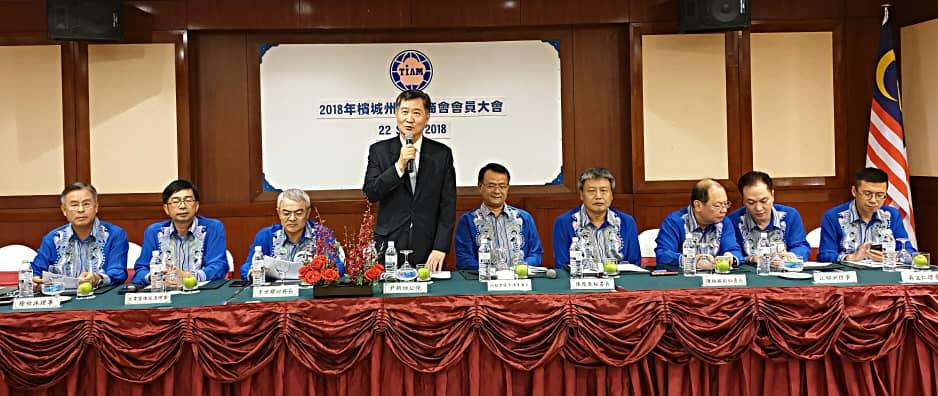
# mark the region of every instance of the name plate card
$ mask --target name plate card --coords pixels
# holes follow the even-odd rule
[[[938,272],[934,271],[904,271],[900,273],[901,279],[901,283],[916,284],[929,284],[938,283]]]
[[[570,290],[591,290],[610,291],[615,289],[613,278],[570,278]]]
[[[813,275],[813,283],[818,284],[829,284],[852,283],[858,283],[857,274],[855,271],[845,271],[843,272],[815,272]]]
[[[498,291],[532,291],[532,284],[530,279],[519,279],[517,280],[491,280],[487,282],[487,289],[489,292]]]
[[[28,310],[37,309],[56,308],[60,307],[60,299],[56,296],[49,296],[47,297],[38,297],[18,298],[14,299],[12,310]]]
[[[291,285],[261,286],[253,287],[253,298],[272,298],[295,297],[299,297],[299,285],[295,284]]]
[[[730,275],[702,275],[701,278],[703,287],[731,287],[746,286],[747,284],[745,274],[732,274]]]
[[[428,282],[389,282],[391,283],[384,283],[383,294],[428,294]]]
[[[157,293],[145,292],[139,293],[125,293],[125,305],[140,305],[163,304],[171,304],[171,296],[170,292],[159,292]]]

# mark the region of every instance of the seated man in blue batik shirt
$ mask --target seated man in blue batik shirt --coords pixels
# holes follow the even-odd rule
[[[613,191],[615,187],[615,178],[609,170],[604,168],[591,168],[583,172],[578,178],[578,188],[582,205],[562,214],[556,219],[553,230],[553,248],[556,261],[555,267],[559,268],[569,264],[569,250],[573,236],[584,242],[595,251],[593,260],[603,261],[608,258],[638,264],[641,258],[637,232],[637,226],[632,216],[610,207],[613,200]]]
[[[719,183],[712,179],[703,179],[694,186],[691,197],[691,204],[668,215],[661,224],[656,241],[656,268],[678,270],[682,255],[682,246],[687,233],[692,233],[698,242],[698,253],[713,256],[731,254],[740,263],[742,259],[742,254],[732,229],[733,225],[726,216],[727,211],[731,204],[728,200],[725,190]],[[711,270],[712,268],[698,268],[698,270]]]
[[[882,252],[872,249],[872,244],[878,244],[885,229],[891,229],[893,237],[897,239],[896,248],[898,252],[902,247],[898,238],[908,238],[900,212],[893,207],[883,204],[887,196],[888,178],[887,173],[875,168],[864,168],[856,173],[854,184],[851,189],[854,199],[828,210],[822,217],[820,246],[817,259],[821,262],[857,261],[868,259],[875,261],[882,261]],[[914,253],[915,249],[909,244],[905,247]]]
[[[807,261],[810,251],[810,247],[807,241],[801,217],[798,211],[794,208],[774,203],[774,184],[769,175],[763,172],[751,171],[741,176],[738,182],[738,186],[744,207],[736,210],[729,215],[738,243],[747,262],[755,265],[759,260],[757,249],[762,232],[766,233],[771,244],[784,244],[785,250],[779,253],[790,258],[797,257]]]
[[[228,271],[226,252],[226,237],[224,227],[220,221],[198,215],[199,205],[199,193],[195,186],[187,180],[177,180],[170,183],[162,192],[163,209],[170,219],[152,224],[145,230],[140,256],[135,265],[134,284],[149,284],[151,252],[158,251],[164,260],[171,259],[172,268],[166,267],[166,275],[172,270],[174,276],[165,277],[168,286],[175,287],[171,279],[181,282],[186,274],[193,274],[199,282],[223,279]]]
[[[478,252],[481,238],[488,239],[493,253],[504,247],[506,255],[518,252],[528,266],[540,266],[543,252],[533,217],[526,211],[506,204],[509,189],[510,175],[508,169],[499,164],[489,163],[479,170],[478,185],[483,202],[481,206],[462,215],[457,225],[455,233],[455,244],[456,266],[459,270],[478,270]]]
[[[35,284],[42,283],[42,272],[46,271],[77,278],[80,283],[90,282],[95,286],[123,283],[127,278],[127,266],[128,237],[124,230],[114,225],[101,221],[96,217],[98,208],[97,193],[93,186],[80,182],[75,182],[65,187],[60,196],[62,213],[66,216],[68,223],[51,231],[43,238],[37,254],[32,263]]]
[[[311,254],[316,254],[316,241],[322,235],[334,242],[333,232],[328,228],[309,219],[311,210],[311,202],[307,193],[299,189],[288,189],[279,194],[276,208],[280,223],[263,228],[256,234],[254,241],[249,249],[247,258],[240,270],[241,279],[249,279],[251,265],[255,247],[260,246],[264,255],[287,261],[305,261],[304,257],[311,259]],[[336,263],[340,276],[344,274],[344,263],[336,250],[330,258]]]

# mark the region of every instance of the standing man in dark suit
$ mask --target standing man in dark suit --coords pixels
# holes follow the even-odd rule
[[[414,250],[409,261],[414,264],[426,262],[430,271],[438,271],[442,269],[445,256],[450,247],[455,219],[456,190],[452,151],[444,144],[422,137],[422,133],[428,122],[431,99],[426,93],[418,90],[406,90],[396,98],[395,114],[399,136],[371,144],[363,190],[370,202],[380,202],[374,233],[377,245],[386,247],[388,240],[394,241],[398,251],[405,249]]]

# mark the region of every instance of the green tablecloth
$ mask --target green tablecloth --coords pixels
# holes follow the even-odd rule
[[[173,294],[171,305],[124,305],[124,295],[118,293],[119,288],[110,289],[92,299],[80,300],[73,298],[64,304],[57,310],[100,310],[123,309],[180,308],[217,305],[249,303],[264,301],[288,301],[294,299],[313,299],[313,289],[301,289],[299,297],[255,299],[252,288],[229,287],[230,281],[216,289],[203,289],[194,294]],[[616,288],[624,290],[656,290],[701,288],[701,281],[700,277],[670,276],[653,276],[643,273],[638,274],[622,274],[615,278]],[[434,280],[428,286],[429,296],[460,295],[474,295],[487,293],[485,284],[476,280],[469,280],[459,272],[453,272],[450,280]],[[556,279],[540,278],[532,278],[532,292],[499,292],[490,294],[520,294],[589,293],[594,291],[569,290],[569,274],[563,270],[558,270]],[[812,279],[798,280],[787,279],[774,276],[757,276],[752,267],[744,266],[733,271],[745,274],[747,279],[747,287],[804,287],[813,285]],[[898,284],[900,280],[899,273],[876,270],[853,269],[834,264],[833,270],[856,270],[858,278],[858,284],[840,284],[845,287],[881,284]],[[382,295],[381,287],[373,287],[374,296],[388,298],[420,296],[411,294]],[[11,312],[11,305],[0,306],[0,312]]]
[[[699,277],[669,276],[652,276],[645,274],[630,274],[628,275],[620,275],[616,282],[617,287],[627,290],[655,290],[689,288],[700,288],[702,282]],[[856,269],[834,264],[824,270],[856,271],[858,283],[839,284],[836,286],[858,286],[882,284],[900,284],[900,277],[899,272],[887,272],[877,269]],[[733,273],[742,273],[746,275],[747,281],[747,287],[801,287],[814,285],[812,279],[788,279],[775,276],[757,276],[753,267],[746,265],[733,270]]]

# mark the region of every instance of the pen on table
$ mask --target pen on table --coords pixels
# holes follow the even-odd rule
[[[223,305],[227,305],[230,301],[239,296],[245,289],[249,288],[249,286],[246,286],[239,289],[236,293],[227,299]]]

